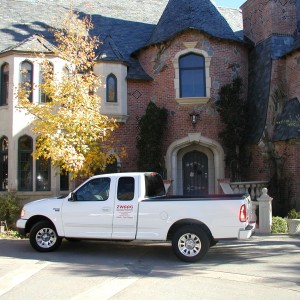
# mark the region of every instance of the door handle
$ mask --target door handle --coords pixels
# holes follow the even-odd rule
[[[104,207],[103,206],[102,211],[107,212],[111,211],[110,210],[110,208],[108,207]]]

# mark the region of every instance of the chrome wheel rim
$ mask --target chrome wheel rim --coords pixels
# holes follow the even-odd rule
[[[178,241],[178,248],[180,252],[184,255],[188,257],[191,257],[195,256],[200,253],[201,249],[201,241],[198,236],[192,233],[186,233],[180,237]]]
[[[49,228],[43,228],[39,230],[36,235],[36,241],[38,245],[42,248],[49,248],[53,246],[56,242],[57,241],[57,237],[56,233],[53,229]]]

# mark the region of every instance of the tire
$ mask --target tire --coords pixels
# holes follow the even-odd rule
[[[63,239],[58,236],[55,228],[50,222],[46,221],[40,221],[32,227],[32,228],[29,235],[29,240],[32,247],[36,250],[40,252],[48,252],[53,251],[59,247]]]
[[[175,254],[180,260],[187,262],[193,262],[197,261],[201,259],[205,256],[208,251],[210,244],[209,238],[205,231],[204,231],[198,226],[187,225],[179,229],[174,235],[172,239],[172,247]]]

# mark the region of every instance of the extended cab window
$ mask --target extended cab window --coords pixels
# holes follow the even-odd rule
[[[118,200],[132,200],[134,197],[134,191],[135,185],[134,178],[132,177],[121,177],[120,179],[119,177],[118,185],[117,196]]]
[[[103,201],[107,200],[109,196],[110,186],[110,178],[96,178],[89,181],[83,186],[80,189],[76,191],[74,195],[76,201]]]

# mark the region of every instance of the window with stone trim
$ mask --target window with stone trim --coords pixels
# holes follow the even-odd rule
[[[23,87],[27,89],[26,90],[30,91],[29,97],[29,101],[32,102],[32,96],[33,78],[33,64],[29,61],[22,61],[20,65],[20,82]]]
[[[9,65],[8,63],[4,63],[1,67],[1,76],[0,81],[1,79],[1,87],[0,102],[0,106],[4,106],[8,104],[9,86]]]
[[[180,98],[187,97],[206,97],[205,69],[205,61],[204,56],[193,53],[189,53],[184,55],[179,58],[179,70],[180,92]]]
[[[1,184],[0,189],[2,191],[6,191],[8,188],[8,138],[4,136],[0,139],[0,180]]]
[[[174,72],[175,72],[174,83],[176,101],[179,105],[184,106],[199,105],[206,104],[210,98],[211,88],[210,65],[212,56],[207,52],[205,50],[196,48],[197,42],[191,42],[189,43],[184,43],[185,49],[176,53],[173,60]]]
[[[117,79],[115,75],[111,73],[111,74],[108,75],[106,81],[106,101],[109,102],[117,102]]]
[[[32,191],[33,189],[33,160],[32,156],[33,146],[33,142],[32,138],[26,135],[21,137],[20,137],[18,141],[18,190],[21,191]]]

